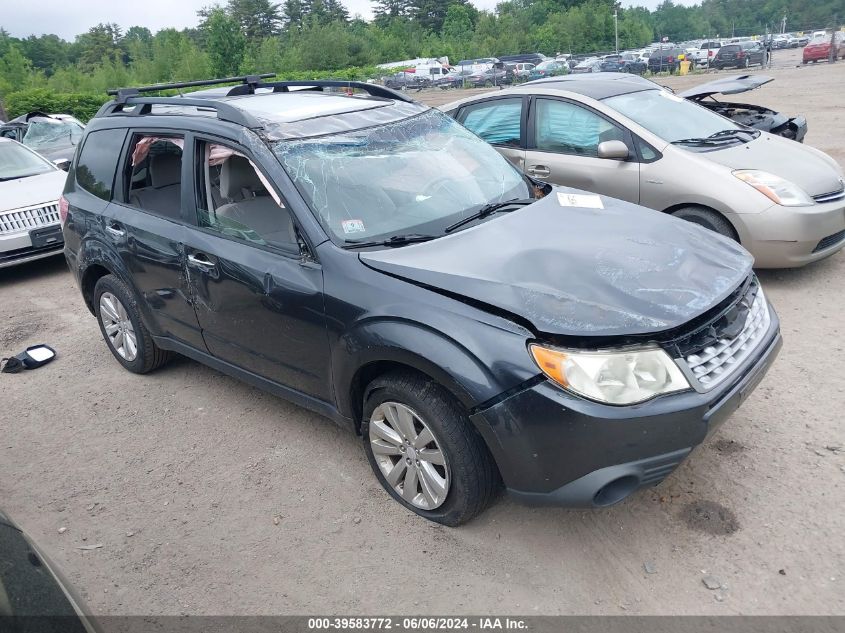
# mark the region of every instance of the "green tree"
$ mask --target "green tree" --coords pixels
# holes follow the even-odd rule
[[[251,40],[270,37],[276,35],[281,31],[282,17],[279,4],[270,2],[270,0],[229,0],[226,9],[229,15],[237,21],[245,38]]]
[[[236,74],[240,66],[244,53],[245,40],[241,32],[239,23],[224,10],[216,7],[210,11],[204,27],[205,31],[205,39],[210,71],[213,75],[221,77]]]
[[[123,55],[120,47],[121,35],[121,28],[115,23],[101,23],[89,29],[87,33],[77,36],[75,44],[77,51],[78,62],[84,69],[92,69],[105,59],[111,59],[116,54]]]

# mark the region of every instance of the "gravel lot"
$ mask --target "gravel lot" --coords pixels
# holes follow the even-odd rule
[[[801,270],[760,272],[769,297],[781,315],[785,344],[779,361],[745,405],[665,483],[602,512],[523,508],[503,498],[480,518],[457,530],[419,520],[390,500],[371,474],[358,439],[315,415],[183,358],[142,378],[123,371],[111,357],[61,258],[0,271],[0,357],[41,341],[55,346],[61,357],[39,371],[0,377],[0,505],[51,555],[95,612],[103,614],[485,613],[566,614],[845,614],[845,431],[841,422],[845,393],[843,351],[845,254]],[[776,53],[775,82],[747,96],[747,100],[808,116],[807,143],[827,151],[845,165],[845,119],[842,115],[845,64],[789,67],[790,52]],[[693,85],[707,76],[666,79],[672,87]],[[451,100],[457,93],[422,94],[424,100]],[[86,552],[78,547],[95,544],[103,547]]]

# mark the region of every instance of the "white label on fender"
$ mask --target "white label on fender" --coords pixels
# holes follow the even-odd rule
[[[557,194],[557,198],[560,205],[566,207],[578,207],[585,208],[604,209],[600,196],[596,195],[570,194],[558,192]]]

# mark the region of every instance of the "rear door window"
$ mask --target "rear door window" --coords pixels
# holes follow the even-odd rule
[[[489,143],[496,145],[515,147],[521,146],[521,125],[523,101],[522,97],[498,99],[467,107],[459,112],[458,121],[471,131]]]
[[[82,188],[92,194],[105,200],[111,199],[117,165],[126,134],[125,129],[109,129],[90,132],[87,136],[76,164],[75,175],[77,184]]]
[[[175,135],[159,135],[154,133],[134,134],[127,157],[124,173],[127,180],[125,203],[142,210],[173,220],[181,220],[182,160],[184,137]]]

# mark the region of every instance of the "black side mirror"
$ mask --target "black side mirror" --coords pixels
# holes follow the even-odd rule
[[[56,166],[63,171],[68,172],[71,162],[69,159],[58,159],[53,161]]]

